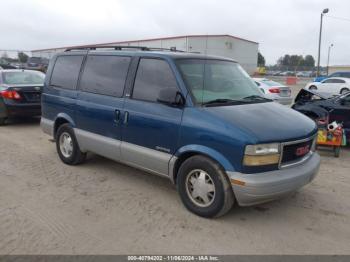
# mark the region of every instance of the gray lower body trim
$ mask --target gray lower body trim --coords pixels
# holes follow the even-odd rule
[[[169,176],[170,160],[172,155],[152,149],[136,145],[100,135],[75,128],[74,131],[81,151],[85,152],[89,151],[113,160],[117,161],[142,170],[164,176]]]
[[[125,142],[121,142],[122,161],[128,164],[150,172],[155,173],[161,175],[168,176],[169,162],[172,156],[173,155],[169,154],[155,150],[140,146]]]
[[[177,158],[174,154],[174,156],[172,156],[169,162],[169,172],[168,170],[169,177],[172,183],[175,184],[176,184],[176,182],[175,178],[176,174],[174,172],[175,165],[177,160],[178,160],[178,156]]]
[[[121,161],[121,153],[120,151],[121,141],[100,135],[86,131],[80,129],[74,128],[74,132],[78,142],[80,148],[83,153],[89,151],[103,156],[117,161]]]
[[[41,128],[44,133],[49,135],[53,137],[54,133],[54,121],[47,119],[42,117],[41,119],[41,123],[40,124]]]

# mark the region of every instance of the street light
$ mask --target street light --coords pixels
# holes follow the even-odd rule
[[[331,44],[328,48],[328,52],[327,65],[327,77],[329,73],[329,65],[330,55],[331,49],[334,45],[335,44]]]
[[[319,40],[318,55],[317,72],[317,76],[321,75],[320,74],[320,61],[321,45],[322,32],[323,18],[324,14],[328,13],[329,11],[329,9],[327,8],[323,10],[321,14],[320,29],[319,36]]]

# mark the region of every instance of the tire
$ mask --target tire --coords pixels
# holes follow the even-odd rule
[[[2,126],[6,124],[6,118],[0,118],[0,126]]]
[[[65,164],[72,165],[77,165],[85,161],[86,157],[86,153],[81,152],[76,138],[73,130],[70,124],[62,124],[58,129],[56,135],[56,147],[58,154],[60,158]]]
[[[186,208],[190,211],[199,216],[209,218],[222,216],[230,210],[234,203],[234,196],[233,191],[226,174],[219,164],[207,157],[198,155],[185,160],[183,164],[180,167],[177,177],[177,188],[182,201]],[[206,192],[195,193],[195,188],[203,188],[203,180],[204,182]]]
[[[340,92],[341,96],[342,95],[350,91],[348,88],[342,88]]]
[[[317,90],[317,87],[313,85],[309,87],[309,90]]]

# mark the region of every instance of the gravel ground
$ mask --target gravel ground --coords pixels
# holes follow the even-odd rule
[[[174,187],[167,179],[145,173],[92,154],[85,164],[74,167],[65,165],[59,160],[55,150],[55,145],[41,132],[38,118],[24,121],[15,121],[10,125],[0,128],[0,254],[251,254],[350,254],[350,222],[350,148],[342,149],[340,158],[334,158],[330,152],[322,151],[322,164],[319,174],[313,182],[288,198],[255,207],[235,208],[227,215],[218,219],[203,219],[188,212],[183,206]]]

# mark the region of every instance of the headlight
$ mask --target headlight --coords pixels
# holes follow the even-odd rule
[[[273,143],[271,144],[247,145],[245,149],[245,155],[243,160],[243,164],[247,166],[254,166],[267,165],[278,164],[280,159],[280,144],[278,143]]]

